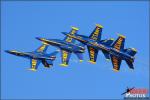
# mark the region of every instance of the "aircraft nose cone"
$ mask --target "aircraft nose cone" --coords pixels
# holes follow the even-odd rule
[[[41,41],[43,39],[39,37],[37,37],[35,38]]]
[[[6,50],[4,51],[10,54],[15,54],[17,52],[14,50]]]
[[[10,53],[10,51],[9,50],[5,50],[5,52]]]
[[[47,42],[48,41],[44,38],[37,37],[35,38],[43,42]]]

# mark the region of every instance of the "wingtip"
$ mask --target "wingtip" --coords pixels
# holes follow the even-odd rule
[[[81,62],[83,62],[83,60],[78,60]]]
[[[130,68],[129,67],[130,71],[134,71],[134,68]]]
[[[114,38],[110,38],[110,40],[114,40]]]
[[[131,49],[136,52],[138,51],[134,48]]]
[[[124,35],[120,34],[118,34],[119,37],[126,38]]]
[[[67,67],[69,65],[65,64],[60,64],[60,66]]]
[[[110,59],[106,59],[106,61],[110,61]]]
[[[119,70],[113,69],[111,69],[115,72],[119,72]]]
[[[75,30],[79,30],[79,28],[72,26],[71,28]]]
[[[103,28],[103,26],[99,24],[96,24],[97,27]]]
[[[33,71],[34,71],[34,72],[38,70],[31,68],[27,70]]]
[[[89,60],[88,62],[93,63],[91,64],[96,64],[96,62]]]

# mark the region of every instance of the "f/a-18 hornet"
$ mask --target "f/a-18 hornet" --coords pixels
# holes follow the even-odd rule
[[[49,46],[45,43],[43,43],[39,48],[34,51],[30,52],[19,52],[15,50],[6,50],[7,53],[22,57],[29,59],[30,59],[31,67],[29,70],[36,71],[38,67],[38,65],[42,62],[43,65],[48,68],[53,65],[53,61],[55,60],[56,56],[56,54],[60,51],[55,51],[50,54],[47,54],[46,51],[48,47]]]
[[[71,54],[71,53],[75,53],[79,59],[81,63],[83,60],[83,54],[85,51],[84,45],[82,43],[78,44],[75,44],[75,39],[74,39],[70,37],[66,36],[63,40],[57,39],[51,39],[41,38],[37,37],[37,39],[43,42],[56,47],[60,49],[61,51],[62,64],[59,65],[64,66],[68,66],[69,61]],[[78,28],[74,27],[72,27],[71,31],[67,34],[69,34],[73,35],[77,33],[78,32]]]

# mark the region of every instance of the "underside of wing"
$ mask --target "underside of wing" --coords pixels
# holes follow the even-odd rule
[[[38,66],[40,63],[40,61],[36,59],[31,59],[31,66],[30,70],[35,71],[37,70]]]
[[[103,53],[106,59],[106,60],[110,60],[110,56],[108,52],[104,50],[102,50]]]
[[[117,72],[120,70],[121,61],[123,61],[115,56],[111,56],[111,60],[113,65],[113,70]]]
[[[89,62],[95,64],[97,59],[98,51],[98,50],[92,47],[88,46],[87,46],[89,54],[90,60]]]
[[[43,43],[40,47],[35,50],[38,52],[44,52],[45,53],[48,47],[49,46],[45,43]]]
[[[64,66],[68,66],[69,61],[71,54],[71,53],[65,50],[61,50],[62,63],[62,64],[59,65]]]

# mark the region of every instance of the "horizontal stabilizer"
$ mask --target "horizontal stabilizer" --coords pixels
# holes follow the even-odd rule
[[[128,54],[132,56],[134,56],[137,52],[138,51],[134,48],[130,48],[123,50]]]
[[[133,62],[129,60],[126,60],[126,62],[128,65],[130,69],[134,69],[133,64]]]
[[[108,52],[103,50],[102,51],[106,59],[109,60],[110,58],[110,56]]]

